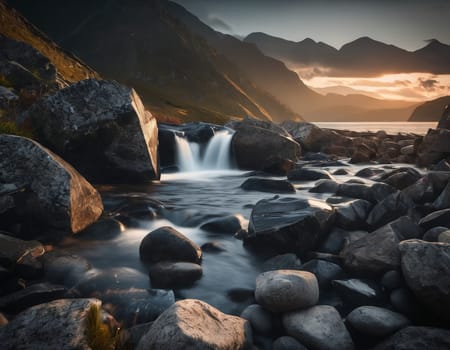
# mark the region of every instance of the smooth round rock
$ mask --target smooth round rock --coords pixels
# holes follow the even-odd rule
[[[304,271],[290,270],[276,270],[274,271],[264,272],[257,277],[255,295],[256,301],[269,311],[276,312],[282,312],[306,308],[317,303],[319,296],[319,289],[317,279],[312,273]]]
[[[282,320],[287,334],[295,338],[310,349],[319,350],[354,350],[353,341],[342,320],[338,312],[334,307],[323,305],[319,305],[303,310],[298,310],[284,314]]]
[[[154,288],[178,288],[188,286],[200,278],[201,278],[203,272],[201,266],[197,264],[188,262],[161,262],[150,266],[150,279]]]
[[[202,253],[200,247],[195,243],[185,236],[171,227],[165,226],[150,232],[142,241],[139,249],[141,261],[149,262],[172,261],[181,261],[197,263],[201,262]]]
[[[383,276],[381,280],[381,284],[386,290],[391,291],[398,288],[402,287],[404,283],[403,278],[400,272],[395,270],[391,270],[391,271],[386,272]]]
[[[305,347],[294,338],[289,336],[283,336],[278,338],[273,342],[272,346],[272,350],[307,350],[306,347]]]
[[[257,333],[263,334],[267,334],[271,332],[273,326],[272,321],[272,315],[266,310],[261,306],[256,304],[252,304],[245,308],[241,313],[240,317],[249,321],[251,325],[253,330]]]
[[[244,219],[241,215],[229,215],[231,216],[222,217],[213,219],[203,224],[200,228],[206,231],[216,233],[228,233],[233,234],[244,228],[243,227],[243,223]]]
[[[410,322],[406,317],[401,314],[384,308],[372,306],[362,306],[352,311],[346,318],[350,325],[358,331],[369,336],[380,337],[385,337],[410,324]]]

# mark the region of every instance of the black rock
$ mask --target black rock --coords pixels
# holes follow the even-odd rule
[[[416,169],[409,167],[405,168],[399,168],[389,172],[377,177],[377,180],[384,182],[388,184],[397,189],[401,190],[413,184],[421,178],[422,176]]]
[[[271,258],[265,261],[262,266],[262,272],[284,269],[293,270],[300,270],[302,264],[300,260],[296,255],[291,253],[286,254],[278,255]]]
[[[307,271],[313,273],[316,277],[318,281],[320,288],[329,288],[331,285],[331,281],[341,278],[344,272],[340,266],[332,262],[316,259],[314,259],[307,262],[301,266],[301,270]]]
[[[85,259],[69,252],[61,251],[51,251],[43,256],[43,266],[45,278],[53,283],[61,284],[67,287],[72,287],[86,277],[85,273],[91,269],[91,264]]]
[[[331,175],[326,171],[318,169],[313,169],[307,168],[301,167],[303,168],[297,168],[292,170],[288,172],[287,176],[289,180],[294,181],[312,181],[322,179],[333,179]]]
[[[306,200],[294,198],[275,198],[268,200],[262,200],[258,202],[252,212],[249,225],[249,233],[244,242],[247,246],[255,248],[259,250],[271,253],[272,255],[292,252],[301,255],[309,251],[313,250],[328,231],[334,217],[333,209],[323,202],[312,200]]]
[[[116,237],[121,234],[125,229],[124,225],[120,222],[114,219],[110,218],[104,218],[106,219],[101,219],[86,229],[79,233],[77,237],[87,240],[108,240]]]
[[[174,229],[166,226],[167,227],[162,227],[151,232],[142,240],[139,250],[141,260],[154,263],[162,261],[181,261],[197,263],[201,261],[202,253],[200,247],[182,234]]]
[[[391,271],[386,272],[383,276],[381,280],[381,284],[385,289],[386,290],[391,291],[398,288],[402,287],[404,285],[404,281],[402,275],[399,271],[395,270],[391,270]]]
[[[349,170],[344,168],[340,168],[342,169],[339,169],[334,172],[333,171],[333,175],[349,175],[351,174]]]
[[[389,194],[396,192],[394,188],[386,184],[382,183],[378,183],[371,185],[364,184],[358,183],[345,183],[340,185],[336,194],[340,196],[346,197],[363,199],[375,203],[381,201],[386,198]]]
[[[309,192],[314,193],[336,193],[339,187],[339,184],[333,180],[330,180],[324,179],[317,182],[314,187],[309,190]]]
[[[401,287],[393,290],[390,294],[389,299],[391,303],[395,310],[414,319],[422,313],[422,311],[419,306],[419,303],[417,299],[413,294],[410,289],[405,287]]]
[[[336,217],[335,224],[339,227],[350,230],[362,229],[366,227],[366,219],[369,213],[372,208],[372,203],[362,199],[357,199],[352,201],[347,202],[335,207],[336,211]]]
[[[367,305],[379,305],[384,301],[384,296],[379,285],[372,281],[367,280],[355,279],[347,279],[345,280],[336,280],[332,281],[332,285],[334,290],[338,293],[347,305],[351,307],[355,307]]]
[[[159,288],[170,289],[186,287],[192,284],[197,280],[200,279],[203,273],[201,265],[189,262],[159,262],[161,263],[154,264],[150,266],[150,272],[149,272],[152,285],[155,288]]]
[[[438,242],[439,240],[439,235],[444,232],[448,230],[448,228],[446,227],[440,226],[436,226],[438,227],[434,227],[425,232],[422,239],[425,241],[432,242]]]
[[[274,193],[295,193],[296,191],[293,185],[289,181],[283,180],[278,180],[259,178],[249,178],[240,186],[243,190],[250,191],[254,191]]]
[[[386,172],[383,169],[374,167],[369,167],[362,169],[355,174],[355,176],[365,178],[369,178],[373,177],[377,175],[383,174]]]
[[[211,253],[218,253],[222,252],[226,250],[222,245],[220,242],[206,242],[201,246],[201,250],[204,252]]]
[[[242,216],[238,215],[231,215],[224,217],[217,218],[209,221],[200,226],[200,228],[206,231],[216,233],[226,233],[233,234],[244,228],[243,227],[243,222],[244,220]]]
[[[433,208],[438,209],[436,210],[450,208],[450,181],[444,189],[443,189],[441,193],[436,199],[433,203]]]
[[[304,346],[294,338],[289,336],[283,336],[279,338],[278,338],[273,342],[272,346],[272,350],[306,350],[308,349]]]
[[[364,231],[348,231],[338,228],[334,228],[330,233],[326,239],[324,239],[318,250],[321,252],[326,253],[339,255],[343,248],[345,244],[349,244],[354,241],[359,239],[368,234],[368,232]]]
[[[445,209],[433,212],[420,220],[419,225],[426,230],[428,230],[434,227],[440,226],[450,228],[450,208],[446,209]]]
[[[370,227],[377,228],[390,222],[408,213],[410,209],[414,208],[414,204],[410,198],[406,195],[401,192],[397,192],[387,196],[384,200],[380,201],[372,210],[367,218],[367,223]]]

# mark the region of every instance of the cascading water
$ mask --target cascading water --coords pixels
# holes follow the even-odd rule
[[[176,162],[181,172],[189,172],[209,170],[224,170],[232,168],[231,146],[231,142],[233,134],[229,131],[223,130],[215,133],[215,135],[210,139],[203,153],[199,143],[191,142],[181,136],[175,135],[176,148]]]

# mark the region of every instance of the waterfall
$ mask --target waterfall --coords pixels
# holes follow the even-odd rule
[[[231,150],[231,142],[233,134],[225,129],[216,133],[209,141],[204,149],[201,149],[201,145],[199,143],[191,142],[179,135],[175,135],[176,149],[176,162],[181,172],[188,172],[208,170],[223,170],[232,168]]]

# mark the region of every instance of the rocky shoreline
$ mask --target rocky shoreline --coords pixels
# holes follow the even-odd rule
[[[363,133],[321,129],[309,123],[287,122],[279,124],[251,119],[230,122],[226,127],[199,122],[181,126],[157,125],[156,120],[143,106],[136,92],[115,82],[90,79],[69,86],[37,101],[16,118],[20,125],[33,131],[36,141],[20,136],[0,134],[0,343],[3,349],[121,349],[325,349],[444,349],[450,347],[450,148],[449,109],[445,111],[438,128],[422,136],[409,134]],[[161,169],[175,170],[175,135],[181,134],[203,145],[225,127],[233,130],[232,152],[239,169],[250,170],[242,184],[242,190],[275,193],[275,197],[254,202],[247,228],[236,215],[200,221],[202,230],[232,234],[256,255],[264,257],[263,272],[256,278],[254,290],[235,291],[234,297],[252,301],[239,315],[228,315],[200,300],[181,298],[173,292],[202,278],[202,253],[221,249],[213,244],[200,246],[172,227],[166,226],[149,232],[140,244],[139,255],[150,276],[130,268],[97,270],[88,260],[63,249],[62,240],[96,237],[107,240],[118,235],[137,218],[165,216],[166,204],[156,201],[130,201],[112,209],[88,181],[106,184],[159,180]],[[325,199],[290,197],[297,185],[314,180],[310,193],[323,193]],[[362,167],[355,175],[349,171],[347,160]],[[327,172],[328,167],[339,167],[334,173]],[[338,176],[349,176],[345,181],[336,180]]]

